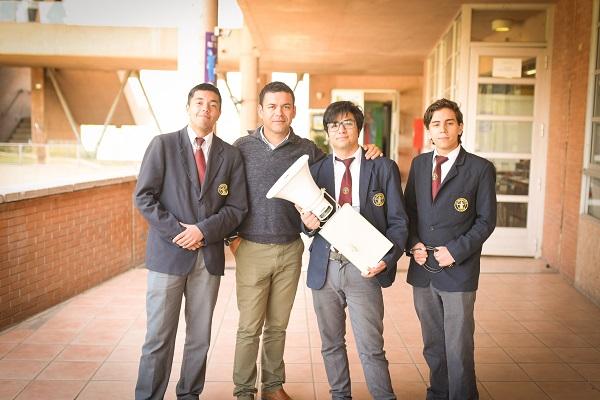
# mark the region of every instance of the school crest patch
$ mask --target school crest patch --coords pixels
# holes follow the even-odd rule
[[[376,193],[372,198],[372,201],[375,206],[380,207],[384,205],[385,203],[385,196],[383,193],[379,192],[380,193]]]
[[[459,212],[465,212],[468,208],[469,204],[467,199],[461,197],[461,198],[456,199],[454,203],[454,208]]]
[[[222,184],[220,184],[217,189],[219,195],[220,194],[222,196],[227,196],[228,194],[228,185],[224,183]]]

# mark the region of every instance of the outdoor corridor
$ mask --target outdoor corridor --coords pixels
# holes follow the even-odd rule
[[[481,276],[476,306],[476,361],[481,399],[531,400],[542,399],[600,399],[600,309],[579,293],[556,273],[488,273]],[[138,267],[123,274],[0,334],[0,399],[28,399],[45,400],[62,399],[103,400],[132,399],[141,347],[145,332],[145,300],[146,270]],[[399,399],[425,399],[427,369],[422,354],[420,329],[412,303],[412,291],[401,272],[392,288],[385,290],[385,346],[395,390]],[[310,292],[306,287],[303,272],[289,326],[285,358],[287,375],[286,391],[296,400],[328,399],[328,386],[319,347],[320,343]],[[207,378],[203,399],[231,399],[233,386],[231,380],[238,314],[235,293],[235,270],[228,269],[222,281],[214,319],[212,347],[209,356]],[[370,399],[349,328],[349,351],[354,399]],[[175,399],[174,388],[179,372],[185,325],[181,320],[171,383],[166,398]],[[512,263],[507,257],[503,263]]]

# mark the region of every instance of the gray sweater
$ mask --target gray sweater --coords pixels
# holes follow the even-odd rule
[[[248,135],[237,140],[234,144],[241,152],[245,167],[248,195],[248,212],[239,229],[239,234],[244,238],[254,242],[263,243],[288,243],[298,238],[301,228],[301,222],[299,214],[291,202],[280,199],[266,199],[266,193],[285,171],[301,156],[305,154],[309,154],[309,165],[326,156],[312,141],[299,137],[292,131],[287,139],[273,150],[261,139],[259,128]]]

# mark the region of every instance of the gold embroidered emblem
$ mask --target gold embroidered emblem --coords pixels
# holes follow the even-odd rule
[[[223,196],[227,196],[228,194],[228,185],[224,183],[219,185],[217,190],[220,195]]]
[[[438,179],[438,175],[434,172],[432,174],[432,180],[435,181]]]
[[[454,207],[457,211],[461,212],[465,212],[467,210],[469,205],[467,199],[463,198],[457,198],[454,203]]]
[[[347,187],[343,187],[342,192],[344,195],[348,194],[349,192],[349,188]]]
[[[384,205],[385,203],[385,195],[382,193],[377,193],[372,197],[372,201],[375,206],[380,207]]]

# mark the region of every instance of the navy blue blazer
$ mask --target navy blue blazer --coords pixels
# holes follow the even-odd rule
[[[214,135],[207,163],[207,169],[204,184],[200,187],[192,146],[185,128],[179,131],[156,136],[149,145],[143,159],[134,194],[134,200],[137,207],[149,224],[146,253],[146,266],[153,271],[183,276],[188,274],[194,266],[199,252],[182,249],[171,240],[184,229],[178,222],[197,225],[204,235],[206,244],[202,249],[206,268],[212,275],[224,275],[224,246],[223,239],[238,226],[247,212],[247,197],[244,167],[239,150]]]
[[[480,269],[480,258],[483,244],[493,231],[496,224],[496,210],[497,206],[495,188],[496,174],[494,166],[491,162],[468,152],[461,147],[458,157],[441,184],[440,191],[433,202],[431,192],[433,151],[416,156],[412,163],[405,192],[407,210],[410,220],[410,232],[408,250],[420,241],[427,246],[446,246],[455,261],[454,268],[446,268],[438,274],[428,272],[411,258],[407,278],[409,284],[419,287],[427,287],[431,283],[439,290],[454,292],[473,291],[477,289]],[[430,251],[426,263],[432,267],[438,267],[438,264]]]
[[[389,287],[395,280],[398,260],[404,251],[408,235],[408,218],[404,208],[404,201],[401,188],[401,180],[397,166],[394,161],[384,158],[379,158],[371,160],[366,159],[363,152],[360,168],[360,181],[359,185],[360,205],[360,213],[395,245],[383,258],[387,265],[386,269],[376,276],[378,283],[383,287]],[[330,249],[330,244],[317,232],[310,247],[310,256],[307,275],[307,285],[313,289],[321,289],[326,280]],[[317,185],[321,188],[325,188],[328,193],[334,197],[336,193],[332,154],[310,166],[311,173]],[[376,194],[383,194],[385,198],[384,204],[380,206],[375,205],[373,199]],[[355,234],[360,235],[360,231]]]

